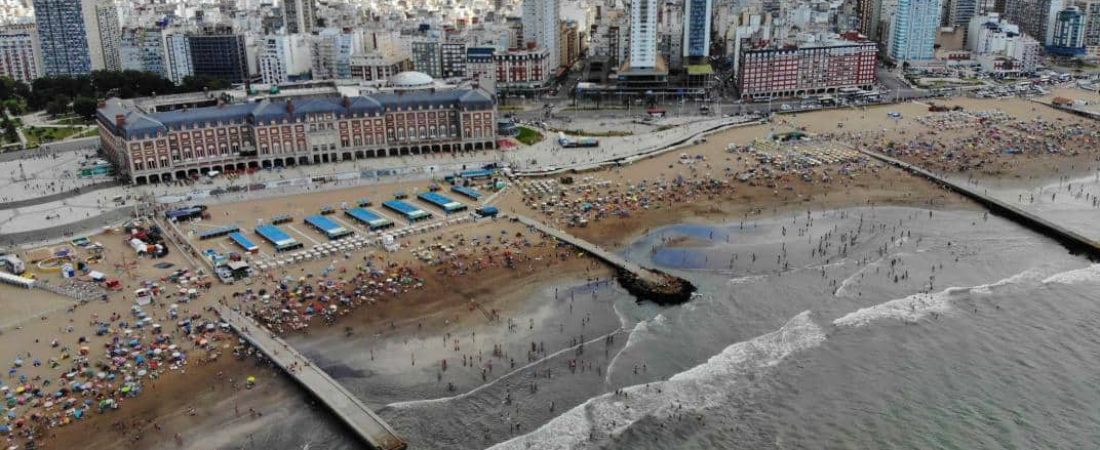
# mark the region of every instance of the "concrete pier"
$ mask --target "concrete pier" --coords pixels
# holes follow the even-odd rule
[[[687,302],[696,289],[690,282],[668,274],[640,266],[585,240],[526,216],[514,215],[518,221],[560,241],[566,242],[616,268],[620,284],[633,295],[641,299],[650,300],[660,304],[673,304]]]
[[[230,325],[239,335],[248,341],[322,402],[353,431],[365,442],[373,448],[381,450],[405,450],[408,444],[385,422],[338,382],[281,339],[275,336],[252,319],[219,303],[215,307],[222,319]],[[292,370],[290,365],[297,363]]]
[[[913,174],[922,176],[953,191],[969,198],[987,207],[990,211],[1056,240],[1075,254],[1084,254],[1093,260],[1100,260],[1100,243],[1075,232],[1015,206],[977,191],[968,186],[945,178],[912,164],[875,152],[863,149],[856,150],[878,160],[903,169]]]

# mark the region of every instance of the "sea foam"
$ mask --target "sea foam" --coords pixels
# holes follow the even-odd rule
[[[1094,264],[1087,267],[1055,274],[1048,277],[1041,282],[1044,284],[1054,283],[1061,284],[1074,284],[1088,282],[1094,282],[1100,280],[1100,264]]]
[[[949,287],[942,291],[933,293],[916,293],[903,298],[891,300],[880,304],[860,309],[834,320],[833,325],[840,327],[861,327],[879,320],[896,320],[904,322],[916,322],[934,313],[946,313],[950,311],[954,300],[972,294],[978,294],[987,295],[992,294],[994,288],[1024,283],[1041,276],[1038,271],[1028,270],[993,283],[969,287]]]
[[[592,398],[560,415],[531,433],[498,444],[491,449],[575,449],[598,444],[590,441],[591,437],[604,438],[624,431],[637,421],[647,417],[666,417],[674,414],[699,412],[720,402],[728,395],[731,387],[741,379],[737,375],[749,370],[776,365],[793,353],[818,346],[827,338],[824,332],[811,318],[808,310],[791,319],[779,329],[751,340],[733,344],[706,362],[663,381],[623,388],[625,395],[607,394]]]

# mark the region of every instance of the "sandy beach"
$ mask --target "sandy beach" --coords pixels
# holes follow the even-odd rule
[[[103,260],[92,267],[122,281],[123,288],[84,305],[42,290],[24,291],[0,285],[0,357],[12,370],[3,383],[13,388],[26,383],[43,395],[15,408],[26,420],[9,438],[13,444],[34,433],[46,448],[117,448],[121,438],[128,448],[221,448],[244,445],[253,431],[275,426],[289,414],[312,403],[289,382],[216,326],[207,331],[200,324],[216,325],[216,317],[205,308],[218,300],[246,310],[305,349],[328,342],[363,342],[373,362],[377,348],[378,383],[393,387],[393,398],[363,399],[374,407],[401,399],[400,383],[437,389],[440,396],[473,389],[507,373],[499,367],[489,375],[479,354],[477,365],[457,357],[493,352],[513,325],[542,333],[556,317],[535,324],[539,309],[533,300],[551,286],[609,280],[610,270],[590,258],[546,240],[525,227],[502,219],[457,224],[399,239],[403,249],[394,253],[371,248],[256,274],[250,284],[222,285],[215,280],[187,303],[178,303],[171,274],[188,265],[176,247],[163,259],[137,258],[123,240],[123,229],[88,238],[104,245]],[[607,248],[620,249],[653,228],[680,223],[746,223],[791,213],[871,206],[917,206],[930,209],[975,210],[977,205],[927,182],[850,152],[859,145],[883,151],[890,140],[914,149],[921,141],[938,150],[898,154],[908,161],[959,174],[1022,183],[1073,173],[1094,173],[1098,154],[1095,123],[1023,100],[946,99],[942,104],[978,116],[996,110],[1010,118],[944,130],[941,113],[929,112],[927,104],[912,103],[856,110],[801,113],[776,117],[771,124],[733,129],[711,135],[696,145],[622,167],[557,177],[516,180],[493,201],[504,212],[534,216]],[[377,204],[400,191],[412,196],[429,188],[423,181],[336,190],[210,206],[210,220],[180,225],[200,250],[236,251],[224,238],[199,242],[194,235],[204,230],[234,224],[249,231],[259,221],[284,213],[294,215],[293,237],[309,245],[325,238],[300,220],[327,205],[339,209],[367,196]],[[1051,139],[1064,136],[1061,153],[1029,148],[1010,154],[989,143],[991,133],[1015,137],[1038,133]],[[163,329],[134,328],[133,293],[145,280],[158,280],[166,292],[143,310]],[[130,339],[138,339],[139,352],[168,343],[187,355],[147,369],[146,378],[125,380],[139,369]],[[50,408],[44,405],[63,384],[83,377],[64,377],[74,371],[109,369],[119,379],[90,379],[91,389],[64,392]],[[347,296],[346,302],[301,299],[288,295],[294,286],[320,290],[332,281],[332,298]],[[961,157],[942,160],[942,152],[971,137],[975,146]],[[808,140],[784,143],[771,138],[793,132],[808,133]],[[370,281],[386,286],[359,296],[350,293]],[[333,216],[361,235],[367,231],[341,215]],[[567,347],[577,330],[570,330],[553,348]],[[123,385],[140,385],[140,395],[121,394]],[[274,255],[265,242],[259,259]],[[85,409],[80,420],[73,419],[72,408]],[[61,283],[56,273],[43,274],[52,283]],[[101,414],[94,406],[113,399]],[[121,341],[127,351],[109,354]],[[345,433],[335,424],[324,432]],[[472,335],[494,336],[480,343]],[[970,121],[964,116],[950,116],[952,121]],[[1052,126],[1032,129],[1043,120]],[[532,359],[553,353],[536,351]],[[153,264],[172,263],[163,270]]]

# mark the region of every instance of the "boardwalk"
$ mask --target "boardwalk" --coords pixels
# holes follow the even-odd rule
[[[1100,259],[1100,243],[1029,212],[1005,202],[979,192],[963,184],[952,181],[919,167],[879,153],[862,149],[857,150],[869,156],[926,178],[949,188],[956,192],[980,203],[996,213],[1058,241],[1074,252],[1084,252],[1093,259]]]
[[[596,245],[541,222],[522,215],[513,216],[522,223],[534,228],[543,233],[570,244],[598,258],[615,267],[632,273],[641,279],[654,284],[659,284],[667,282],[662,276],[627,260],[620,256],[604,250]]]
[[[339,383],[282,340],[270,333],[255,321],[223,305],[214,306],[223,320],[288,374],[319,399],[369,445],[380,450],[402,450],[407,448],[407,443],[385,422]],[[291,371],[290,366],[297,362],[296,368]]]

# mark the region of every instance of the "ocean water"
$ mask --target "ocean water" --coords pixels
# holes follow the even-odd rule
[[[534,340],[548,347],[513,367],[499,365],[484,382],[472,368],[439,371],[429,364],[386,371],[377,369],[377,361],[404,361],[408,352],[434,345],[441,337],[426,331],[408,343],[374,345],[375,361],[363,357],[366,344],[305,337],[294,344],[336,368],[340,379],[367,401],[416,448],[585,449],[873,448],[877,449],[1100,448],[1100,267],[1017,225],[979,211],[934,211],[906,208],[854,208],[716,225],[677,225],[654,230],[623,250],[630,258],[688,277],[700,287],[700,296],[686,305],[665,308],[635,301],[613,286],[595,288],[580,281],[571,286],[547,287],[515,319],[519,329],[489,329],[470,350],[498,346],[510,357],[524,354]],[[283,429],[322,430],[298,435],[280,430],[269,448],[357,448],[346,435],[331,431],[331,420],[324,413],[303,408]],[[680,238],[691,238],[691,246],[677,247]]]

